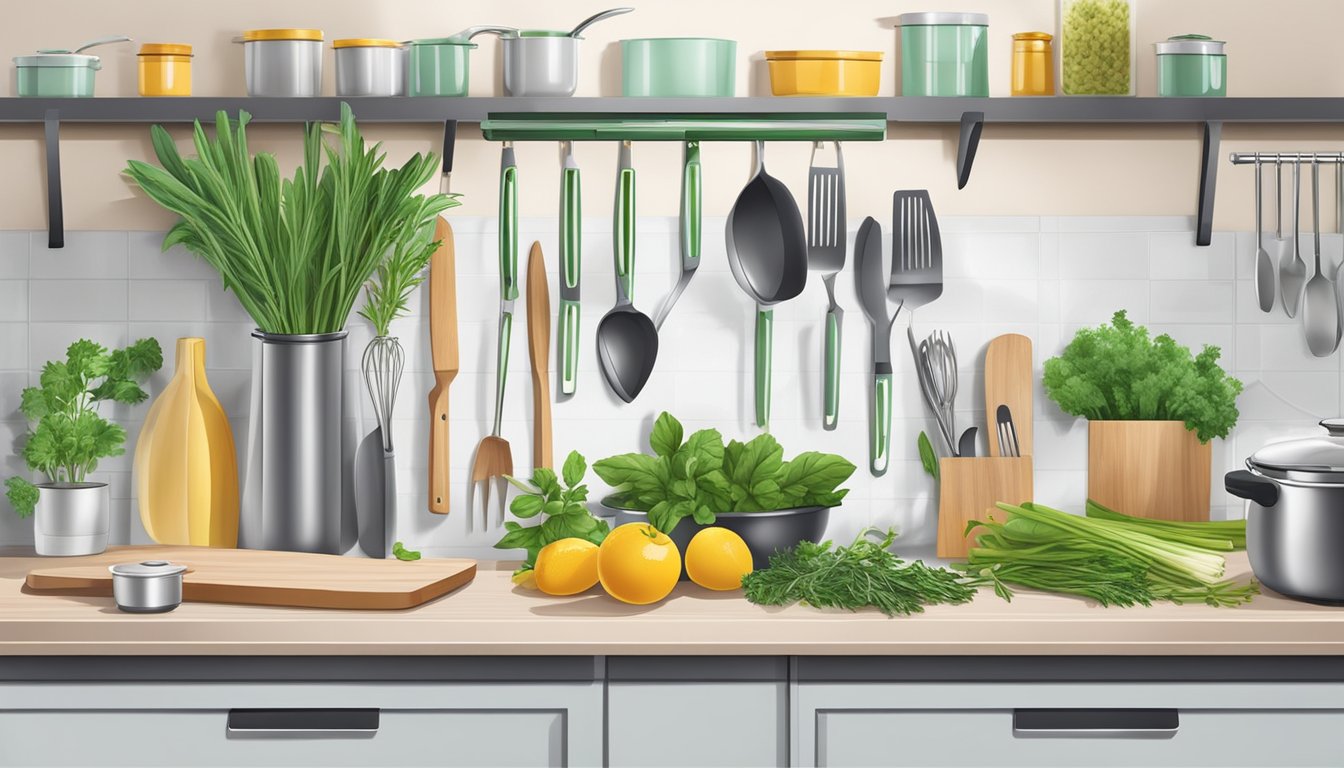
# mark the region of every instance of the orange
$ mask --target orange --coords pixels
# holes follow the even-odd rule
[[[736,533],[723,527],[707,527],[697,533],[687,547],[685,560],[687,573],[693,582],[708,589],[724,591],[740,588],[743,576],[752,572],[753,562],[751,554],[744,540]]]
[[[539,550],[534,566],[536,587],[542,592],[552,595],[572,595],[588,590],[598,582],[597,558],[598,546],[581,538],[564,538],[551,543]]]
[[[665,598],[677,584],[681,573],[681,556],[676,546],[667,535],[644,523],[629,523],[616,528],[607,535],[598,551],[597,564],[598,577],[603,587],[613,598],[630,604],[641,605],[653,603]]]

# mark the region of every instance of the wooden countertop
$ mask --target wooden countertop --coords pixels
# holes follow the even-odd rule
[[[877,612],[819,611],[808,607],[764,608],[749,604],[736,593],[714,593],[686,583],[660,604],[644,607],[624,605],[596,589],[580,596],[557,598],[514,588],[509,565],[482,561],[474,583],[432,603],[406,611],[348,611],[186,603],[168,614],[134,615],[119,612],[111,599],[24,593],[23,580],[28,569],[51,561],[0,548],[0,655],[1321,655],[1344,654],[1344,609],[1304,604],[1268,592],[1239,608],[1163,604],[1150,608],[1102,608],[1086,601],[1022,591],[1010,605],[986,591],[968,606],[934,606],[921,615],[889,619]],[[1229,576],[1250,571],[1243,552],[1229,557]]]

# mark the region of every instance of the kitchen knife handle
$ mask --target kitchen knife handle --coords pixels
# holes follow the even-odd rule
[[[758,309],[756,319],[755,360],[754,386],[755,390],[755,414],[757,426],[768,430],[770,411],[773,325],[773,309]]]
[[[842,316],[838,308],[834,307],[827,310],[825,322],[824,365],[824,397],[823,428],[828,431],[836,429],[838,417],[839,376],[842,322]]]
[[[501,301],[510,301],[518,298],[518,266],[517,262],[518,244],[517,173],[512,145],[505,143],[502,158],[499,207],[499,229],[500,295]]]
[[[621,143],[616,191],[613,245],[619,301],[622,296],[626,301],[633,302],[633,278],[636,228],[635,213],[635,172],[631,165],[631,148],[629,140]]]
[[[439,514],[446,514],[450,511],[449,496],[450,457],[449,452],[450,443],[449,436],[449,390],[447,386],[437,386],[430,393],[429,400],[432,417],[431,431],[429,447],[429,511]]]
[[[892,403],[892,390],[893,384],[890,364],[878,364],[874,376],[870,420],[870,469],[873,476],[880,477],[886,473],[890,462],[890,438]]]
[[[560,372],[560,392],[564,395],[572,395],[576,392],[577,374],[578,340],[580,332],[580,302],[561,299],[560,303],[558,337],[560,348],[559,368]]]

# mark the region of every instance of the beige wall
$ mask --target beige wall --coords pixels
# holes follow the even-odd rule
[[[953,126],[891,126],[887,142],[846,146],[851,217],[885,215],[892,189],[927,186],[944,214],[1177,215],[1194,213],[1199,145],[1198,126],[990,126],[986,129],[970,186],[957,192],[952,172],[956,135]],[[243,95],[241,48],[229,42],[243,27],[321,26],[329,39],[358,36],[405,38],[446,35],[479,23],[564,28],[616,1],[499,0],[471,3],[422,0],[236,0],[227,4],[158,0],[48,0],[33,4],[13,4],[0,31],[0,51],[10,55],[126,32],[138,41],[188,42],[196,46],[195,91],[198,95]],[[895,93],[895,35],[889,21],[900,12],[930,9],[987,11],[991,18],[991,94],[1007,95],[1010,33],[1032,29],[1055,30],[1055,0],[927,0],[919,4],[852,0],[824,3],[795,0],[643,0],[634,13],[590,28],[581,63],[579,95],[618,95],[620,37],[703,35],[735,38],[739,43],[738,94],[768,94],[761,52],[767,48],[837,48],[884,50],[882,94]],[[1344,28],[1344,3],[1328,0],[1138,0],[1139,95],[1154,95],[1154,64],[1150,43],[1176,33],[1198,32],[1229,41],[1229,92],[1236,96],[1344,96],[1344,70],[1325,36],[1309,30]],[[62,141],[67,226],[73,229],[160,228],[169,219],[135,194],[118,174],[126,159],[149,154],[146,127],[67,126]],[[1224,132],[1215,228],[1244,229],[1252,226],[1251,169],[1226,165],[1225,153],[1241,149],[1344,149],[1340,126],[1228,126]],[[8,126],[0,128],[0,164],[9,180],[0,196],[0,228],[36,228],[46,225],[39,126]],[[461,130],[452,190],[465,194],[464,214],[489,215],[494,209],[498,152],[471,127]],[[641,215],[675,213],[678,148],[670,143],[636,147]],[[532,144],[519,147],[523,215],[549,216],[556,208],[558,157],[554,144]],[[704,149],[707,212],[725,214],[748,170],[746,145],[711,145]],[[591,215],[610,207],[615,148],[595,143],[575,150],[585,177],[585,209]],[[103,96],[136,94],[134,45],[100,49],[105,61],[96,92]],[[438,146],[438,131],[428,127],[370,127],[368,134],[386,141],[393,159]],[[806,172],[807,144],[771,145],[769,168],[801,193]],[[484,36],[472,59],[472,95],[499,94],[496,41]],[[254,146],[294,159],[296,128],[267,126],[254,132]],[[328,59],[326,86],[330,93],[335,75]],[[3,86],[5,96],[14,93],[12,73]]]

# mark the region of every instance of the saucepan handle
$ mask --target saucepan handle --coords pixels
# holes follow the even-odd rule
[[[1253,473],[1246,470],[1236,470],[1225,474],[1225,487],[1226,491],[1238,497],[1252,501],[1263,507],[1271,507],[1277,504],[1280,494],[1280,485],[1273,480]]]

